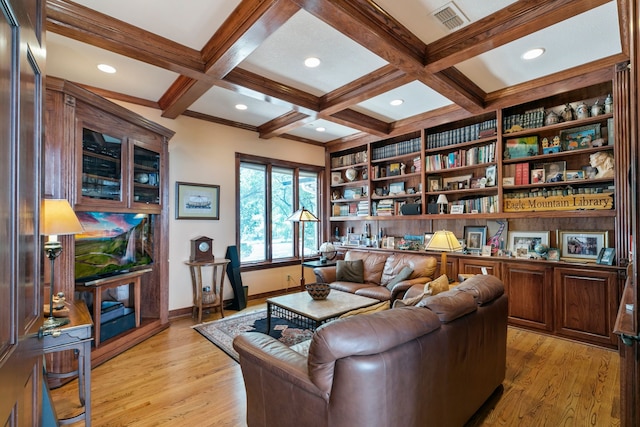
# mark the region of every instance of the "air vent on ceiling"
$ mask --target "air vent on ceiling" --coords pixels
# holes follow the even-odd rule
[[[456,30],[469,23],[468,18],[464,14],[453,2],[449,2],[440,8],[434,11],[432,15],[450,31]]]

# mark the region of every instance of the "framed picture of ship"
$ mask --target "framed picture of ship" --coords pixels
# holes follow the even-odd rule
[[[176,182],[176,206],[175,219],[200,219],[219,220],[220,185],[215,185],[181,182]]]

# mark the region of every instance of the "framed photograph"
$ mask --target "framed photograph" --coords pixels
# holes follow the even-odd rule
[[[219,220],[219,211],[220,189],[220,185],[213,185],[182,182],[176,182],[176,204],[175,219],[202,219]]]
[[[505,186],[511,186],[515,185],[515,177],[503,177],[502,182],[504,187]]]
[[[509,231],[508,235],[509,239],[508,249],[517,257],[522,258],[530,258],[535,252],[536,245],[540,244],[549,245],[549,231]]]
[[[350,246],[358,246],[360,245],[360,241],[361,235],[359,234],[352,233],[348,233],[347,236],[347,240],[346,244]]]
[[[362,195],[362,188],[360,187],[351,187],[349,188],[345,188],[343,192],[343,198],[346,199],[359,199]]]
[[[596,261],[597,264],[608,265],[613,265],[615,257],[615,252],[614,248],[602,248],[600,252]]]
[[[533,169],[531,172],[531,183],[533,184],[540,183],[544,183],[545,181],[545,173],[544,169]]]
[[[489,256],[489,258],[492,254],[492,249],[491,245],[483,245],[482,248],[481,252],[481,256]]]
[[[395,176],[400,175],[401,171],[400,167],[400,163],[391,163],[389,166],[389,172],[388,176]]]
[[[559,162],[544,163],[543,166],[545,177],[545,182],[549,183],[556,182],[563,182],[565,179],[566,161],[557,161]]]
[[[560,258],[564,260],[569,260],[591,262],[596,262],[601,250],[607,247],[608,243],[608,233],[605,231],[558,231],[558,240],[560,247]]]
[[[464,205],[452,205],[451,208],[450,213],[453,214],[463,214],[464,212]]]
[[[464,238],[466,243],[466,247],[468,251],[478,253],[482,250],[482,247],[486,245],[487,233],[487,226],[468,226],[464,225]]]
[[[583,180],[585,175],[584,174],[585,170],[568,170],[566,171],[565,172],[565,179],[566,181],[570,181]]]
[[[428,176],[427,179],[427,186],[428,192],[437,192],[442,191],[442,177],[438,176]]]
[[[425,248],[426,246],[430,241],[433,236],[434,233],[425,233],[424,236],[424,244]]]
[[[340,172],[331,172],[331,185],[337,185],[343,183],[342,177],[342,173]]]
[[[388,249],[395,249],[395,237],[393,236],[391,236],[384,239],[383,238],[383,242],[382,247]]]
[[[592,147],[591,142],[601,137],[601,125],[599,124],[594,124],[560,131],[560,138],[563,151],[568,151],[588,148]]]
[[[474,177],[470,174],[468,175],[457,176],[444,178],[442,184],[444,190],[454,190],[462,188],[469,188],[471,179]],[[462,183],[462,187],[460,187],[460,183]]]
[[[395,183],[390,183],[389,188],[389,192],[391,195],[396,194],[403,194],[405,191],[405,183],[403,182],[393,182]]]
[[[496,165],[493,165],[486,168],[486,172],[485,173],[486,177],[486,181],[485,186],[489,187],[496,186],[497,184],[496,179],[497,181],[497,169]]]
[[[560,252],[558,248],[549,248],[547,254],[547,260],[554,261],[559,261],[560,259]]]
[[[538,154],[538,136],[529,136],[526,137],[507,139],[506,143],[506,147],[504,155],[504,159],[515,159],[534,156]]]

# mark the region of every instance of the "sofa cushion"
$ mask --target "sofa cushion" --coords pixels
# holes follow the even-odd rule
[[[504,285],[496,276],[490,275],[478,275],[468,279],[457,287],[458,289],[472,294],[476,300],[477,305],[483,305],[496,299],[504,293]]]
[[[347,261],[341,260],[337,261],[336,272],[336,277],[337,281],[342,281],[360,283],[364,283],[364,265],[362,260]]]
[[[376,285],[380,285],[381,283],[382,271],[388,256],[387,254],[375,252],[347,251],[344,258],[345,260],[349,261],[361,259],[364,264],[364,283],[368,283]]]
[[[426,294],[422,293],[418,295],[416,295],[416,296],[404,299],[397,299],[394,301],[393,308],[396,308],[410,306],[414,306],[418,304],[425,296],[425,295]]]
[[[396,284],[409,278],[413,272],[413,269],[408,266],[404,266],[400,272],[385,286],[390,290],[394,289],[393,288]]]
[[[446,323],[453,321],[458,318],[477,310],[477,304],[472,294],[456,289],[454,289],[434,296],[430,296],[421,300],[416,306],[425,307],[437,314],[441,322]]]
[[[447,276],[443,274],[443,275],[432,281],[425,284],[424,291],[424,295],[436,295],[442,292],[449,291],[449,280]]]
[[[384,263],[382,275],[380,283],[386,286],[406,265],[414,271],[408,279],[426,278],[430,279],[436,276],[437,264],[437,258],[432,256],[424,255],[395,253],[388,256]]]
[[[353,310],[350,311],[339,316],[340,319],[345,318],[356,315],[363,314],[370,314],[390,309],[390,301],[384,301],[374,305]]]

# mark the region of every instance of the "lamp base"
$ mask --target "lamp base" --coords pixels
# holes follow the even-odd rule
[[[69,318],[62,318],[48,317],[44,322],[42,326],[45,330],[46,329],[58,328],[69,323],[70,322]]]

